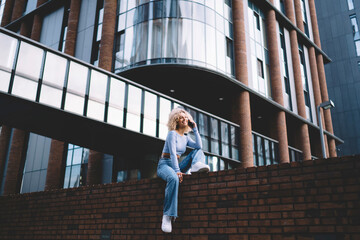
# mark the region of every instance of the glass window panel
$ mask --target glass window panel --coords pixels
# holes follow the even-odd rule
[[[133,130],[139,131],[140,129],[140,124],[141,104],[142,91],[140,88],[130,85],[129,84],[128,93],[128,97],[127,116],[126,127]]]
[[[222,142],[229,143],[229,127],[227,123],[221,122],[221,138]]]
[[[21,42],[21,44],[17,63],[16,72],[17,74],[20,73],[26,76],[37,80],[40,76],[40,74],[44,51],[41,49],[33,46],[24,42]]]
[[[91,74],[90,89],[89,94],[89,98],[92,99],[102,102],[105,102],[106,97],[107,83],[107,75],[101,73],[96,71],[92,70]]]
[[[75,165],[77,166],[72,166],[71,171],[70,185],[71,189],[73,187],[79,187],[80,183],[80,175],[81,165]]]
[[[128,0],[120,0],[119,12],[122,13],[126,11],[127,10],[127,6]]]
[[[110,88],[109,104],[108,115],[108,119],[107,119],[109,123],[119,126],[123,126],[123,115],[124,99],[125,83],[119,80],[112,78],[111,77]]]
[[[125,35],[124,58],[124,64],[122,65],[126,66],[130,65],[132,61],[131,58],[132,51],[134,43],[134,38],[133,34],[134,28],[132,27],[127,29],[126,28]]]
[[[67,93],[66,98],[64,109],[73,113],[83,115],[84,111],[84,97],[80,97],[80,96],[69,93]]]
[[[23,176],[23,179],[21,193],[26,193],[30,192],[31,175],[31,172],[27,172],[29,173],[25,173]]]
[[[202,140],[202,147],[203,151],[209,151],[209,138],[203,135],[200,135]]]
[[[121,14],[118,19],[118,31],[124,30],[125,28],[126,18],[126,14]]]
[[[196,20],[203,22],[205,21],[205,9],[204,5],[194,3],[193,6],[193,19]]]
[[[17,46],[17,39],[10,37],[2,33],[0,33],[0,50],[1,54],[0,61],[0,69],[9,70],[13,68],[13,64],[15,55],[15,53]]]
[[[224,33],[225,27],[224,23],[225,24],[224,18],[218,14],[216,14],[216,26],[217,30],[221,32],[222,33]]]
[[[159,130],[160,128],[159,134],[159,138],[164,139],[166,139],[167,134],[168,130],[167,124],[170,112],[171,112],[171,101],[168,100],[160,97],[160,117],[159,121],[160,123]]]
[[[206,26],[206,62],[211,65],[214,66],[216,66],[216,61],[217,61],[216,57],[216,53],[215,48],[216,50],[216,44],[215,29],[209,26]]]
[[[228,157],[230,157],[230,153],[229,148],[230,146],[228,144],[224,144],[223,142],[222,147],[222,156],[230,158]]]
[[[104,112],[105,104],[97,101],[91,100],[89,99],[88,103],[87,114],[88,117],[96,119],[100,121],[104,121]]]
[[[233,147],[231,148],[232,152],[232,159],[239,160],[239,149],[237,147]]]
[[[135,10],[134,8],[133,10],[132,10],[128,12],[127,11],[127,16],[126,27],[129,28],[129,27],[134,25],[136,23]]]
[[[150,25],[149,34],[151,34],[151,41],[152,41],[150,45],[152,46],[150,59],[151,58],[153,59],[160,58],[161,58],[162,44],[162,40],[161,42],[162,36],[162,30],[163,28],[162,23],[162,19],[157,19],[159,20],[150,21]]]
[[[220,154],[219,147],[219,141],[217,140],[212,139],[211,142],[211,152],[216,154]]]
[[[204,5],[205,4],[205,0],[193,0],[193,1]]]
[[[357,56],[360,56],[360,41],[355,41],[356,51]]]
[[[264,157],[263,152],[262,138],[261,137],[257,137],[257,144],[258,150],[257,148],[259,160],[259,166],[261,166],[265,165]]]
[[[209,157],[208,158],[208,164],[210,168],[210,171],[218,171],[218,158],[216,157],[211,156]]]
[[[64,58],[48,52],[46,56],[45,68],[44,69],[43,82],[48,83],[50,83],[61,88],[63,87],[65,77],[67,60]]]
[[[206,6],[212,9],[215,9],[215,0],[206,0],[205,2]]]
[[[208,129],[208,118],[205,114],[199,113],[199,118],[197,123],[200,134],[207,136],[209,136]]]
[[[215,2],[215,6],[216,12],[220,14],[221,15],[223,15],[224,7],[224,0],[216,0]]]
[[[99,24],[97,30],[97,34],[96,41],[100,41],[102,36],[102,24]]]
[[[68,150],[67,158],[66,162],[66,166],[70,166],[72,163],[73,150],[71,149],[72,150]]]
[[[148,37],[148,22],[145,22],[134,26],[134,36],[136,40],[136,42],[133,51],[132,56],[135,60],[133,61],[138,62],[139,62],[147,59],[147,55]]]
[[[48,85],[43,84],[41,88],[41,90],[39,102],[44,103],[57,108],[60,108],[61,106],[62,97],[63,91],[59,89],[47,86]]]
[[[193,42],[197,44],[195,45],[194,43],[193,59],[198,61],[205,62],[205,24],[200,22],[194,21],[193,24]]]
[[[37,81],[29,80],[25,78],[19,76],[15,76],[14,81],[12,92],[12,94],[34,101],[36,98],[38,83]]]
[[[66,167],[65,171],[64,184],[63,188],[67,188],[69,187],[70,177],[71,167]]]
[[[214,27],[215,27],[216,22],[215,19],[215,11],[213,9],[207,8],[206,9],[206,23]]]
[[[348,5],[348,9],[350,10],[354,9],[354,4],[353,0],[347,0]]]
[[[192,3],[187,1],[179,1],[179,14],[180,18],[192,18]]]
[[[0,70],[0,80],[1,78],[0,85],[0,91],[7,92],[8,92],[9,85],[11,74],[8,72],[7,72]]]
[[[220,70],[225,71],[226,69],[226,63],[225,59],[226,51],[226,47],[225,36],[221,33],[217,31],[216,34],[216,38],[217,60],[217,66]]]
[[[31,173],[31,181],[30,188],[30,192],[34,192],[38,191],[38,188],[40,176],[40,171],[35,171]]]
[[[164,48],[163,57],[168,58],[175,58],[178,56],[177,55],[178,33],[177,25],[178,21],[177,19],[166,19],[164,23]]]
[[[72,165],[81,164],[82,160],[82,154],[83,148],[79,147],[76,148],[72,151],[74,152],[72,161]]]
[[[67,86],[67,90],[77,94],[81,96],[85,96],[86,90],[88,72],[88,68],[77,63],[73,62],[70,63],[70,64],[68,80]]]
[[[179,58],[184,58],[191,59],[192,57],[192,21],[185,19],[179,19],[179,28],[178,26],[179,32],[179,44],[178,48]]]
[[[122,33],[117,34],[116,38],[115,55],[115,71],[123,67],[124,59],[124,50],[125,40],[125,36],[124,32],[120,32]]]
[[[46,180],[47,170],[42,170],[41,169],[40,174],[39,180],[38,187],[37,191],[43,191],[45,188]]]
[[[219,139],[218,128],[218,120],[213,118],[210,118],[211,122],[210,120],[211,124],[210,128],[211,134],[211,138],[215,139]]]
[[[164,4],[165,10],[164,8],[165,14],[165,18],[173,18],[177,17],[177,1],[171,0],[166,0],[164,1],[165,6]]]
[[[145,99],[144,104],[145,102],[144,111],[144,120],[143,133],[153,136],[156,136],[156,130],[157,104],[157,97],[156,95],[146,91],[145,94]]]
[[[219,166],[220,164],[219,170],[224,170],[225,168],[225,164],[224,160],[220,159],[219,162]]]

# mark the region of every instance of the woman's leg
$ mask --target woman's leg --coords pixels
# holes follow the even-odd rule
[[[200,149],[194,149],[187,155],[185,159],[184,159],[179,163],[179,167],[182,173],[183,172],[187,172],[190,168],[191,167],[198,162],[204,163],[205,165],[205,156],[202,150]]]
[[[165,190],[165,194],[164,205],[163,214],[167,216],[176,217],[177,217],[178,199],[179,178],[178,177],[174,170],[168,165],[164,163],[163,164],[159,164],[157,171],[157,175],[161,178],[167,182],[167,184]]]

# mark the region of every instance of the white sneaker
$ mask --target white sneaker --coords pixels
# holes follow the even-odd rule
[[[171,218],[170,216],[164,215],[163,216],[162,220],[162,224],[161,228],[163,232],[170,233],[172,231]]]
[[[191,168],[191,172],[209,172],[210,170],[209,166],[201,162],[198,162],[194,164]]]

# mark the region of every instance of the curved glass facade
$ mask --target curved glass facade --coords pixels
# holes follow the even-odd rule
[[[166,0],[158,1],[142,0],[138,1],[130,0],[119,0],[116,45],[114,60],[114,72],[118,73],[129,68],[136,66],[163,63],[169,63],[186,64],[200,66],[215,70],[231,76],[234,74],[233,59],[233,32],[231,2],[230,0],[196,0],[189,1],[175,0]]]

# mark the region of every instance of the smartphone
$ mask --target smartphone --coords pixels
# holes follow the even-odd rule
[[[194,123],[190,121],[188,121],[188,125],[191,129],[192,128],[194,127]]]

